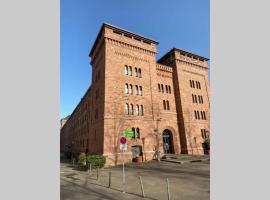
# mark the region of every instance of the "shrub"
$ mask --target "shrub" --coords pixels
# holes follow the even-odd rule
[[[86,164],[86,157],[85,153],[81,153],[78,158],[78,164],[82,165],[83,166],[87,165]]]
[[[98,167],[101,168],[103,168],[105,164],[106,160],[104,156],[100,155],[89,155],[88,157],[87,155],[86,163],[87,161],[87,165],[88,167],[90,163],[92,165],[90,166],[94,169]]]

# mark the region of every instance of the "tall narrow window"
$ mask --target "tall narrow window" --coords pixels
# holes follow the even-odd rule
[[[198,102],[201,103],[201,98],[199,94],[198,97]]]
[[[126,75],[130,74],[128,72],[128,67],[129,66],[125,65],[125,75]]]
[[[197,95],[194,95],[195,101],[196,104],[197,102]]]
[[[136,138],[136,131],[134,127],[132,128],[133,136],[132,138]]]
[[[135,137],[139,139],[140,137],[140,129],[138,128],[136,128],[136,136]]]
[[[125,114],[128,115],[129,113],[129,106],[126,102],[125,107]]]
[[[139,105],[136,105],[136,114],[139,115]]]
[[[138,70],[138,77],[141,78],[142,78],[141,69],[140,67]]]
[[[192,80],[189,80],[190,84],[191,89],[193,87],[192,84]]]
[[[200,119],[200,114],[198,110],[197,113],[197,118]]]
[[[129,66],[129,75],[132,76],[132,68],[133,67]]]
[[[198,84],[198,89],[201,89],[201,86],[199,81]]]
[[[195,99],[193,93],[192,96],[192,102],[195,103]]]
[[[168,86],[169,92],[170,95],[171,93],[171,88],[172,87]]]
[[[169,86],[165,85],[165,90],[167,94],[168,92],[168,87]]]
[[[129,86],[129,93],[132,94],[133,92],[133,88],[131,84]]]
[[[164,92],[164,88],[162,83],[161,85],[161,90],[163,94]]]
[[[163,100],[163,107],[165,111],[166,109],[166,102],[167,101]]]
[[[201,129],[201,135],[203,139],[205,138],[204,135],[204,129]]]
[[[139,95],[138,86],[136,84],[135,89],[135,94],[138,95]]]
[[[204,115],[203,111],[200,111],[201,115],[201,119],[204,119]]]
[[[196,87],[198,90],[198,82],[196,80]]]
[[[143,105],[140,105],[140,115],[143,116],[144,114],[144,112]]]
[[[195,119],[199,118],[197,117],[197,113],[198,112],[194,111],[195,117]]]
[[[203,105],[203,96],[201,96],[201,102]]]
[[[130,106],[130,114],[133,115],[134,113],[134,108],[132,103]]]
[[[138,70],[135,66],[135,76],[138,77]]]
[[[128,94],[129,92],[128,84],[125,84],[125,93]]]
[[[161,87],[159,83],[158,86],[158,91],[161,92]]]
[[[204,120],[206,120],[206,115],[204,110],[203,112]]]
[[[139,93],[141,97],[142,95],[142,86],[139,86]]]
[[[166,103],[167,107],[167,110],[170,110],[169,101],[167,99]]]
[[[192,85],[194,89],[195,88],[195,84],[193,79],[192,81]]]

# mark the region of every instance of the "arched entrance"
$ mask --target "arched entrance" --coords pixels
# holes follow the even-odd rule
[[[163,132],[163,145],[164,153],[167,154],[173,154],[174,152],[173,141],[173,137],[171,131],[167,129],[166,128]]]

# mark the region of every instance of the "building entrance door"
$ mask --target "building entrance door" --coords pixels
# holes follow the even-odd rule
[[[170,131],[166,129],[166,130],[163,131],[163,143],[164,153],[166,154],[170,154],[174,153],[173,150],[172,135]]]

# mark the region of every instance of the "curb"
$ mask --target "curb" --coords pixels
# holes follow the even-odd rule
[[[175,163],[182,164],[186,163],[201,162],[206,161],[210,161],[210,158],[205,158],[207,159],[199,159],[189,160],[181,161],[173,160],[161,159],[161,161]]]

